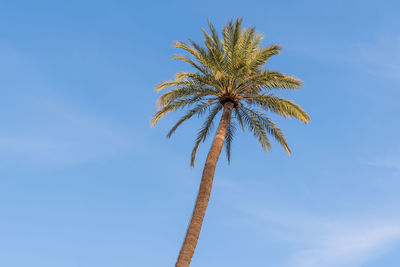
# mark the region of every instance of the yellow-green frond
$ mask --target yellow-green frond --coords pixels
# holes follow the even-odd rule
[[[195,159],[198,147],[199,147],[200,143],[204,141],[207,137],[213,125],[213,121],[218,112],[222,109],[222,105],[216,105],[210,112],[207,118],[199,132],[196,139],[195,144],[195,145],[192,151],[191,156],[190,166],[194,168]]]
[[[285,118],[293,117],[305,123],[309,123],[311,120],[309,116],[301,107],[290,100],[278,97],[274,95],[266,94],[258,94],[253,96],[245,97],[245,99],[249,100],[253,104],[257,105],[263,109],[269,111],[276,113]]]
[[[170,87],[176,85],[176,81],[170,80],[162,82],[155,87],[154,90],[158,92],[168,87]]]

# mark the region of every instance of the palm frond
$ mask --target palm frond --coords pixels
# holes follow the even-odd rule
[[[200,116],[201,115],[212,105],[216,104],[212,102],[200,102],[196,107],[188,111],[171,129],[168,133],[166,138],[170,138],[171,136],[182,123],[189,119],[196,114]]]
[[[231,155],[231,146],[234,136],[236,129],[235,123],[232,121],[231,121],[228,127],[226,136],[225,141],[225,147],[228,164],[230,163]]]
[[[196,69],[202,73],[202,74],[207,75],[211,72],[206,68],[200,64],[197,63],[191,59],[185,56],[181,55],[175,55],[174,54],[173,59],[179,60],[185,62],[189,64]]]
[[[217,90],[217,91],[222,92],[222,85],[219,80],[219,77],[224,76],[224,74],[219,75],[217,72],[205,75],[204,74],[202,75],[197,73],[189,72],[178,72],[175,76],[175,80],[180,81],[180,82],[184,81],[196,84],[196,86],[205,87],[210,87]]]
[[[155,86],[154,90],[158,92],[168,87],[171,87],[176,85],[177,83],[177,81],[171,80],[167,80],[169,81],[164,81],[159,84]]]
[[[221,77],[224,73],[224,65],[223,52],[218,36],[213,35],[216,33],[212,33],[211,37],[202,27],[201,29],[205,38],[204,42],[208,50],[208,56],[210,63],[211,64],[208,64],[213,66],[213,73],[217,74]],[[211,28],[211,32],[212,31],[216,29]]]
[[[266,131],[265,131],[263,122],[261,121],[260,120],[259,116],[254,116],[256,115],[252,113],[254,112],[248,112],[251,111],[243,106],[238,107],[238,111],[243,119],[243,120],[245,124],[258,140],[264,150],[269,151],[271,147]]]
[[[293,90],[298,89],[303,85],[302,81],[292,76],[289,76],[276,71],[262,71],[262,72],[257,81],[260,85],[262,87],[270,89],[291,89]]]
[[[260,70],[262,66],[266,63],[268,59],[275,55],[279,55],[281,48],[281,46],[275,44],[268,47],[254,51],[249,58],[249,60],[247,63],[248,69],[253,72],[256,71]]]
[[[299,89],[302,84],[302,82],[296,78],[291,76],[285,75],[281,73],[274,71],[258,71],[256,72],[252,72],[252,74],[248,75],[243,78],[239,80],[235,89],[235,93],[241,94],[246,93],[247,88],[252,88],[256,87],[262,89],[260,88],[264,88],[269,90],[274,89],[288,89],[292,90]]]
[[[194,167],[195,159],[198,147],[202,141],[203,143],[212,129],[213,123],[213,121],[218,112],[222,109],[222,105],[216,105],[210,112],[206,120],[202,126],[197,136],[194,147],[191,154],[191,161],[190,163],[191,167]]]
[[[175,48],[179,48],[184,50],[190,54],[192,56],[199,62],[204,65],[207,65],[207,58],[201,53],[202,52],[195,49],[195,48],[183,42],[177,41],[174,43]],[[192,46],[194,42],[193,41]]]
[[[259,94],[243,98],[249,100],[254,104],[258,105],[260,107],[265,110],[271,111],[280,115],[281,116],[286,118],[293,117],[305,123],[310,122],[310,118],[306,112],[298,105],[293,102],[294,101],[289,100],[270,94]]]
[[[240,108],[250,117],[255,121],[257,122],[257,127],[258,125],[263,129],[269,134],[273,136],[276,141],[280,144],[289,155],[291,154],[291,151],[284,136],[282,132],[269,118],[265,117],[265,115],[259,112],[253,110],[243,106]]]
[[[204,86],[186,86],[182,87],[179,87],[171,90],[167,92],[161,96],[160,97],[157,102],[157,106],[162,109],[163,108],[173,102],[183,98],[199,96],[199,97],[214,96],[218,95],[218,92],[216,91],[212,88]]]
[[[169,113],[176,110],[195,103],[202,100],[203,96],[195,96],[190,98],[180,99],[169,104],[160,109],[159,111],[154,114],[151,121],[151,126],[155,126],[159,119],[160,119]]]
[[[238,107],[235,107],[233,111],[234,113],[234,115],[236,119],[239,123],[244,133],[245,130],[243,120],[243,118],[238,109]]]

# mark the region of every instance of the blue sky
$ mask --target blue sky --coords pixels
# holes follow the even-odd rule
[[[149,121],[156,108],[154,86],[161,81],[172,78],[175,72],[191,68],[170,58],[177,52],[172,45],[173,40],[203,40],[199,26],[205,26],[208,17],[219,30],[230,18],[243,17],[245,26],[255,25],[265,36],[264,45],[278,43],[283,46],[282,53],[267,64],[268,68],[296,76],[305,82],[301,91],[278,93],[297,102],[311,115],[312,124],[273,117],[285,133],[293,151],[290,157],[274,142],[271,153],[265,153],[251,135],[237,134],[230,167],[223,154],[218,164],[212,196],[192,266],[359,267],[398,267],[400,260],[400,147],[399,143],[400,83],[400,4],[396,1],[202,1],[3,1],[0,13],[0,266],[14,267],[173,266],[191,214],[209,141],[200,148],[196,168],[189,169],[189,157],[200,121],[192,121],[181,128],[172,139],[166,139],[165,135],[179,114],[163,119],[156,128],[151,128]]]

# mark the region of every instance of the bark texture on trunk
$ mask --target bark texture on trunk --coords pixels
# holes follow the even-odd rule
[[[232,102],[225,102],[221,118],[216,135],[214,139],[207,157],[203,171],[201,182],[191,220],[187,230],[185,238],[176,263],[175,267],[188,267],[191,261],[199,236],[211,192],[211,191],[216,165],[225,140],[227,131],[231,118],[232,112],[234,105]]]

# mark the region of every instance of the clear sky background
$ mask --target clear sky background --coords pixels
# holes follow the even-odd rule
[[[200,29],[209,18],[219,30],[231,18],[243,16],[245,26],[255,25],[265,36],[264,46],[275,43],[283,45],[282,53],[267,64],[268,68],[298,77],[304,81],[303,90],[279,93],[301,105],[311,115],[312,123],[305,125],[297,121],[274,118],[286,135],[294,154],[288,157],[274,141],[271,153],[265,153],[251,134],[238,134],[233,145],[231,166],[222,155],[215,176],[215,185],[198,245],[191,267],[262,267],[267,266],[290,267],[400,267],[400,104],[400,5],[398,1],[147,1],[3,1],[0,7],[0,267],[150,267],[173,266],[183,239],[194,203],[209,142],[201,146],[196,167],[190,170],[189,157],[200,121],[186,123],[170,140],[164,137],[179,114],[162,119],[156,128],[151,128],[149,121],[156,108],[155,103],[158,96],[152,89],[161,81],[172,78],[175,72],[191,68],[170,58],[178,51],[171,46],[174,40],[203,40]]]

